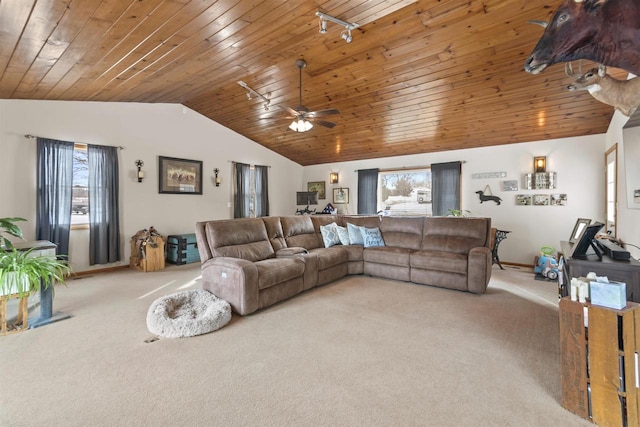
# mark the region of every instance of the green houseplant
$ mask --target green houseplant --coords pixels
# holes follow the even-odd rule
[[[35,256],[33,252],[36,248],[25,251],[16,250],[5,234],[20,238],[23,237],[22,229],[14,223],[25,220],[21,218],[0,218],[0,242],[2,246],[0,250],[0,296],[7,295],[16,295],[20,297],[26,296],[40,289],[41,283],[45,289],[56,282],[65,283],[66,276],[70,273],[70,269],[65,262],[50,256]]]

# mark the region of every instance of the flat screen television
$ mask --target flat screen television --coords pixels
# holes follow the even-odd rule
[[[302,192],[296,192],[296,205],[318,205],[318,191],[304,191]]]
[[[596,221],[594,224],[584,226],[584,227],[580,236],[574,244],[572,252],[570,256],[575,259],[587,259],[587,252],[591,246],[592,248],[599,259],[602,259],[602,254],[594,242],[595,237],[605,224]]]

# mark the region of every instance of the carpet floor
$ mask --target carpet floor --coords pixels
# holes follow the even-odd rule
[[[244,318],[234,314],[230,323],[215,332],[191,338],[152,340],[145,322],[148,307],[158,297],[181,290],[201,288],[199,265],[193,264],[147,273],[123,270],[71,280],[67,287],[57,287],[54,309],[72,315],[70,319],[0,338],[0,425],[5,426],[362,426],[588,426],[593,425],[563,409],[560,403],[558,305],[556,284],[534,281],[530,269],[494,269],[487,294],[479,295],[363,276],[352,276],[307,292]]]

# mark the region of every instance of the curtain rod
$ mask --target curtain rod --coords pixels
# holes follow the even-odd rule
[[[430,165],[426,166],[413,166],[409,167],[409,166],[390,168],[378,168],[378,170],[382,172],[386,172],[400,170],[410,170],[423,169],[430,168]],[[355,172],[359,172],[361,170],[368,170],[366,169],[357,169],[353,171]],[[461,165],[467,162],[463,160],[464,161],[460,161]],[[374,168],[367,168],[370,169],[376,169]]]
[[[40,138],[49,139],[51,138],[46,138],[32,135],[28,134],[27,134],[23,136],[28,139],[35,139]],[[106,146],[108,145],[102,144],[90,144],[79,142],[72,142],[75,144],[94,145],[101,145]],[[115,146],[119,149],[122,150],[126,147],[120,146]]]
[[[235,164],[239,163],[241,164],[245,164],[247,163],[232,161],[233,160],[228,160],[229,163]],[[248,164],[251,166],[265,166],[269,168],[273,167],[270,165],[256,165]]]

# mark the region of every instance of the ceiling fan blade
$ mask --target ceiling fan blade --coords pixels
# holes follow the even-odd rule
[[[330,115],[339,114],[340,114],[339,110],[332,108],[333,109],[328,109],[316,111],[309,112],[307,113],[307,117],[322,117]]]
[[[284,107],[284,109],[292,115],[292,116],[297,117],[301,115],[302,113],[296,110],[289,107]]]
[[[307,120],[313,123],[329,128],[332,128],[336,126],[336,124],[335,123],[321,120],[317,120],[312,118]]]

